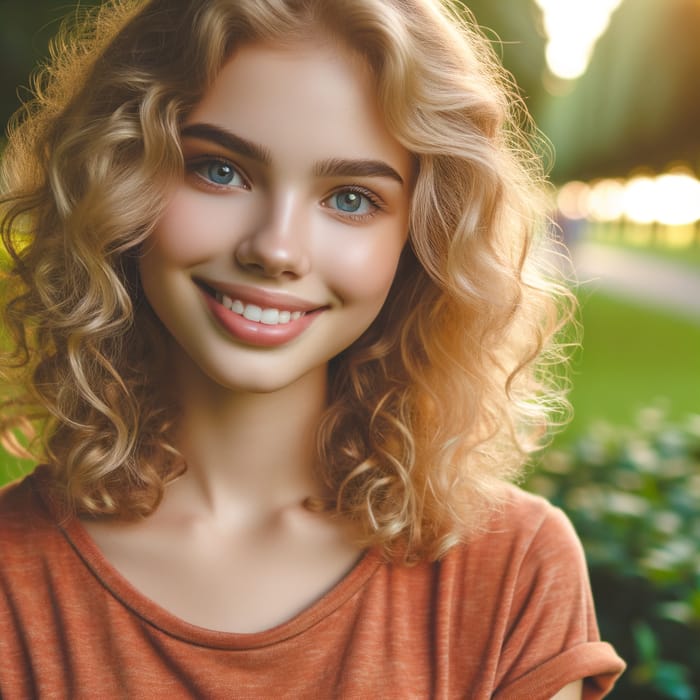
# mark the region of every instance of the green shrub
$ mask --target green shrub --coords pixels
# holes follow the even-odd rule
[[[636,426],[622,429],[597,423],[571,446],[544,454],[526,485],[563,508],[574,523],[586,551],[602,636],[613,644],[629,666],[611,697],[639,700],[665,699],[692,700],[699,697],[700,675],[700,415],[688,417],[683,425],[670,425],[661,409],[649,408],[639,414]]]

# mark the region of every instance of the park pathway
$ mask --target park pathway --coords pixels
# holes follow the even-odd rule
[[[695,269],[691,266],[658,259],[648,254],[631,252],[587,241],[581,241],[572,247],[572,257],[582,290],[601,291],[628,300],[642,303],[647,306],[678,314],[700,323],[700,269]]]

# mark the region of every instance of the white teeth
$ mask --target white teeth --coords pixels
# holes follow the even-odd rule
[[[258,306],[251,304],[246,305],[243,313],[243,317],[251,321],[260,322],[262,317],[262,309]]]
[[[262,311],[260,322],[264,324],[269,325],[277,325],[279,321],[280,312],[276,309],[266,309]]]
[[[239,300],[235,300],[217,291],[215,294],[216,300],[226,308],[243,317],[249,320],[267,325],[274,325],[285,324],[300,319],[306,312],[282,310],[271,308],[263,309],[255,304],[245,304]]]

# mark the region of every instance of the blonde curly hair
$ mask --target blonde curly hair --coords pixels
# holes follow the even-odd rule
[[[2,236],[12,264],[4,282],[6,342],[2,420],[4,443],[19,454],[21,446],[51,466],[63,500],[72,511],[89,516],[142,517],[156,509],[167,483],[184,469],[172,439],[179,414],[161,370],[165,332],[142,294],[137,269],[139,252],[166,205],[168,186],[183,174],[179,127],[238,44],[257,41],[296,42],[317,33],[333,37],[364,57],[374,73],[379,104],[391,134],[416,157],[417,173],[410,214],[410,236],[386,305],[366,333],[330,363],[330,401],[318,431],[319,477],[333,495],[333,502],[309,502],[309,508],[332,508],[364,525],[364,543],[406,560],[438,557],[476,526],[506,480],[516,476],[545,433],[567,416],[566,383],[559,371],[567,349],[557,334],[571,314],[572,297],[545,266],[551,250],[544,179],[526,113],[507,75],[467,12],[437,0],[114,0],[58,36],[50,60],[35,79],[35,97],[14,120],[3,160]]]

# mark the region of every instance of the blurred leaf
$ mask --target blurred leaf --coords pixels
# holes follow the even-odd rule
[[[656,660],[658,649],[655,637],[652,631],[648,625],[644,623],[639,623],[633,627],[633,635],[637,650],[638,650],[640,659],[644,664],[653,664]]]
[[[687,683],[688,675],[688,670],[684,667],[678,664],[667,662],[660,662],[657,668],[654,679],[654,686],[663,693],[666,697],[678,700],[694,700],[696,696],[695,692],[691,686]]]

